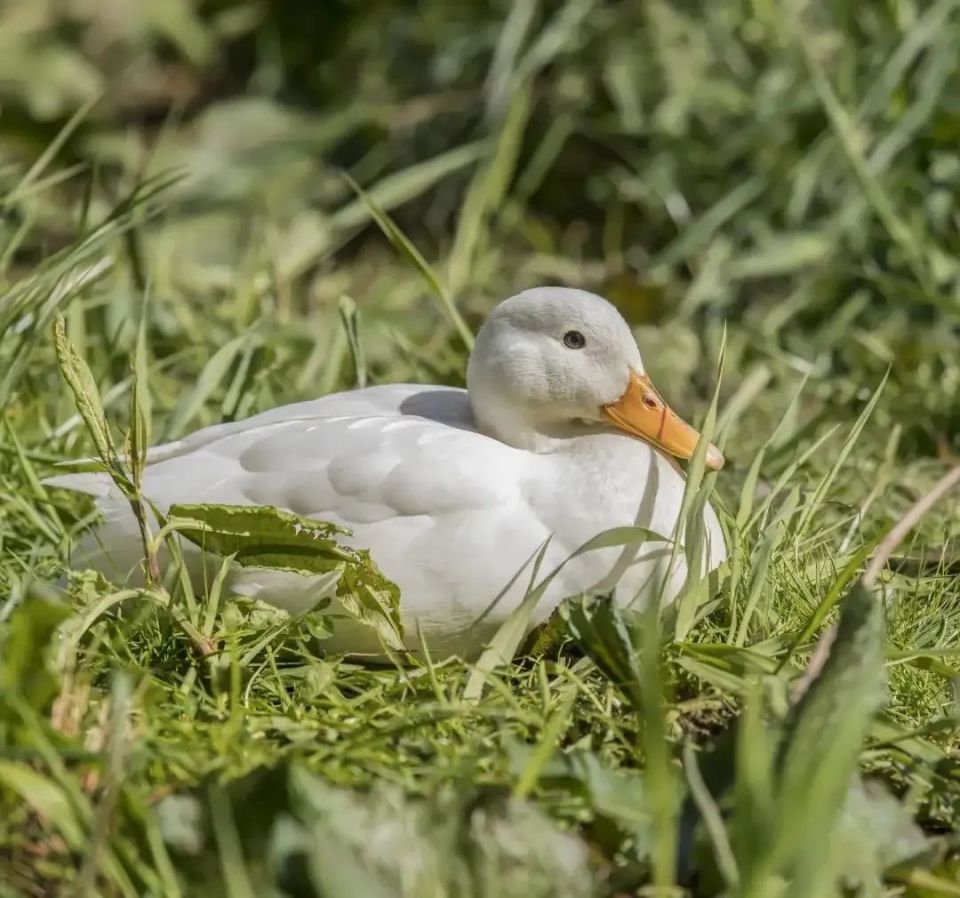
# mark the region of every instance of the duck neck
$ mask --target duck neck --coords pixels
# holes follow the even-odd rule
[[[473,418],[477,430],[483,434],[515,448],[539,454],[555,453],[572,449],[574,438],[602,430],[577,421],[540,421],[526,409],[517,409],[492,397],[478,397],[471,395],[470,399]]]

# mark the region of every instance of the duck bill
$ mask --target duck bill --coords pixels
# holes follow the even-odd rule
[[[676,415],[662,399],[646,374],[641,374],[631,369],[628,387],[622,396],[617,401],[602,407],[601,411],[604,418],[622,431],[644,439],[663,451],[682,459],[691,459],[700,438],[700,433]],[[709,469],[718,470],[724,466],[724,456],[712,442],[707,449],[705,462]]]

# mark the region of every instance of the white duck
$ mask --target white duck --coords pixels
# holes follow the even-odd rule
[[[549,540],[539,577],[552,570],[592,537],[615,526],[636,525],[673,539],[685,481],[671,455],[689,459],[700,435],[666,406],[649,381],[631,330],[616,309],[601,297],[576,289],[542,287],[524,291],[497,306],[479,332],[467,369],[468,389],[404,384],[377,386],[279,407],[242,421],[212,426],[151,450],[142,491],[162,512],[175,503],[267,504],[351,529],[350,544],[368,549],[383,572],[401,587],[401,611],[408,647],[417,651],[422,636],[433,653],[474,655],[528,591],[538,549]],[[542,623],[563,598],[590,590],[615,588],[618,602],[644,601],[661,589],[672,548],[667,541],[590,551],[565,564],[540,599],[531,624]],[[96,495],[103,522],[84,539],[73,561],[124,579],[138,574],[142,551],[130,509],[104,473],[84,473],[53,477],[52,484]],[[294,612],[305,610],[322,598],[320,579],[277,571],[235,568],[227,585],[236,594],[254,596]],[[379,652],[377,637],[365,627],[348,620],[338,622],[330,647],[336,651]],[[715,513],[706,508],[705,574],[725,560],[725,545]],[[687,575],[681,552],[661,595],[672,600]],[[711,444],[706,464],[719,470],[724,456]]]

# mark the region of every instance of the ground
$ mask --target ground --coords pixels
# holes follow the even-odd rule
[[[300,3],[130,3],[100,18],[83,4],[10,4],[0,12],[0,280],[0,894],[209,895],[823,895],[957,895],[957,682],[960,504],[956,490],[921,518],[872,584],[861,578],[882,537],[956,462],[960,413],[960,272],[956,215],[960,22],[954,2],[814,5],[753,3],[489,3],[456,13],[455,4],[333,3],[322,29]],[[579,597],[512,661],[364,666],[325,654],[323,610],[294,621],[176,581],[135,593],[78,571],[60,591],[69,546],[90,518],[85,500],[41,485],[59,462],[95,454],[99,401],[115,445],[139,447],[281,403],[374,382],[462,383],[469,337],[496,300],[540,282],[586,287],[614,300],[633,326],[654,381],[683,416],[707,425],[714,389],[727,468],[705,480],[730,535],[731,559],[713,591],[691,594],[678,613],[617,616],[600,597]],[[53,339],[56,315],[83,368]],[[841,621],[831,652],[814,648]]]

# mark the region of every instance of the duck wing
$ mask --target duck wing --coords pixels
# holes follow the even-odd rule
[[[329,396],[315,401],[283,406],[239,422],[214,425],[151,451],[142,484],[143,494],[163,513],[176,503],[268,505],[349,528],[353,535],[344,541],[369,550],[382,571],[401,586],[404,608],[421,628],[457,629],[459,619],[471,619],[509,583],[549,534],[524,494],[530,455],[473,430],[466,391],[449,388],[391,385]],[[102,521],[83,541],[73,561],[123,578],[136,570],[142,554],[136,525],[127,503],[105,473],[81,473],[50,478],[48,484],[95,495]],[[283,601],[276,577],[260,576],[243,590],[292,609],[300,600]]]

